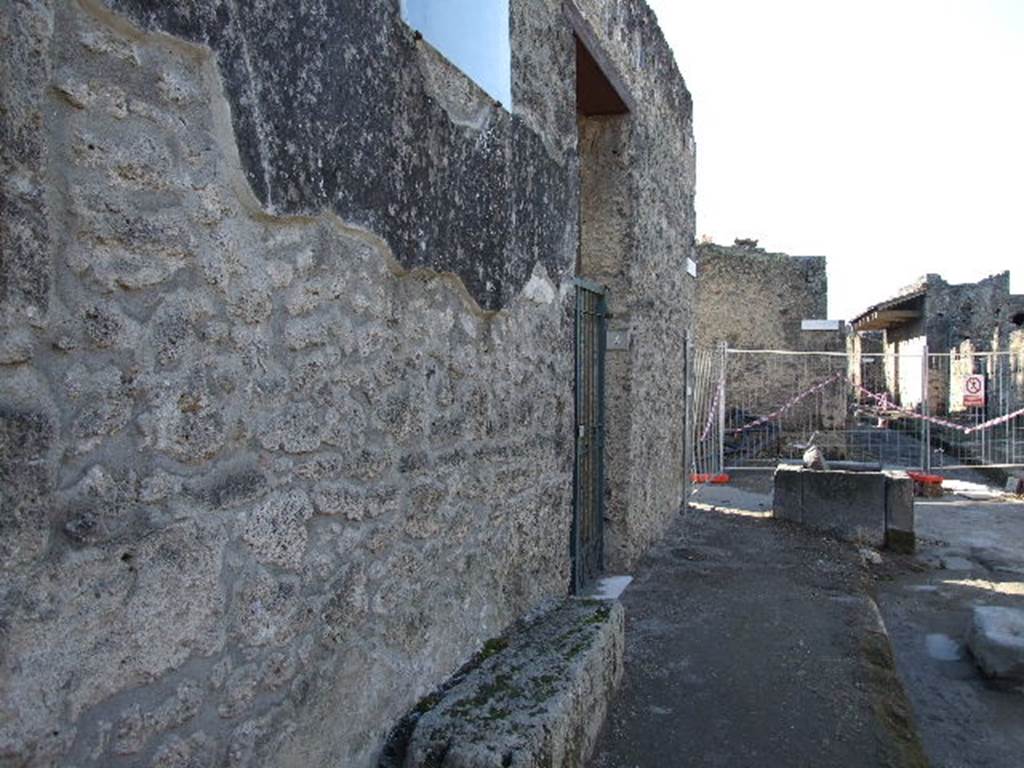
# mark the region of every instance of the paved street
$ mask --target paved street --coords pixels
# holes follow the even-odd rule
[[[924,764],[874,608],[866,593],[867,575],[855,548],[764,517],[771,496],[726,487],[702,491],[688,512],[681,514],[664,541],[649,554],[623,598],[627,613],[626,675],[591,763],[592,768],[631,768],[641,766],[911,766]]]
[[[956,486],[958,492],[939,499],[919,499],[915,509],[919,545],[916,557],[889,557],[877,571],[879,603],[890,633],[899,672],[903,678],[916,715],[918,729],[931,765],[935,768],[1018,768],[1024,759],[1024,696],[982,679],[963,642],[974,604],[1024,607],[1024,503],[986,494],[984,477],[962,473]]]

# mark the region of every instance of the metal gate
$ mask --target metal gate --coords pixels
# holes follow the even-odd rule
[[[604,461],[605,429],[605,366],[607,310],[604,287],[578,277],[576,283],[575,334],[575,435],[574,508],[571,540],[572,586],[576,592],[603,569]]]
[[[700,484],[722,472],[724,465],[722,434],[725,410],[725,378],[726,350],[724,346],[717,348],[698,347],[689,340],[686,353],[687,395],[686,426],[687,432],[686,467],[695,483]]]
[[[706,418],[694,425],[697,457],[704,456],[706,467],[728,471],[756,468],[773,468],[780,462],[799,460],[808,444],[820,447],[828,459],[876,462],[888,467],[942,471],[972,467],[1024,467],[1024,360],[1019,353],[964,351],[932,353],[920,345],[911,352],[861,353],[718,349],[707,352],[705,395]],[[964,397],[968,382],[982,391],[980,396]]]

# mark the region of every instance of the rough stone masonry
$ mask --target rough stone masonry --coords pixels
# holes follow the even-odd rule
[[[574,69],[575,41],[560,0],[512,0],[513,106],[496,105],[401,22],[397,0],[235,3],[229,0],[13,0],[0,5],[0,679],[0,764],[16,766],[226,766],[369,765],[393,721],[520,613],[567,590],[572,499],[573,415],[572,285],[580,245],[580,166]],[[683,267],[693,243],[693,151],[690,99],[652,14],[643,3],[581,0],[573,6],[634,105],[622,147],[632,214],[623,229],[629,253],[614,269],[625,278],[610,302],[630,341],[617,355],[608,551],[626,568],[666,526],[682,492],[682,357],[692,291]]]

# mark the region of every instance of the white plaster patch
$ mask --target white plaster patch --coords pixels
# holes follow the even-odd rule
[[[537,303],[545,304],[549,304],[553,302],[556,296],[555,287],[545,275],[535,270],[530,279],[524,287],[522,293],[524,297]]]

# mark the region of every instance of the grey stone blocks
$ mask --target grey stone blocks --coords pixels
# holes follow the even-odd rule
[[[968,633],[968,646],[980,668],[987,676],[1024,684],[1024,609],[998,606],[976,606],[973,610],[972,618]]]
[[[504,647],[444,694],[444,698],[420,717],[410,737],[404,768],[531,768],[539,766],[583,767],[605,717],[608,702],[623,673],[624,611],[618,602],[570,600],[501,642]]]
[[[841,538],[880,547],[887,544],[899,548],[913,547],[913,487],[911,479],[903,472],[864,472],[833,470],[813,470],[798,466],[780,465],[775,472],[773,509],[775,517],[799,523],[811,528],[830,532]]]

